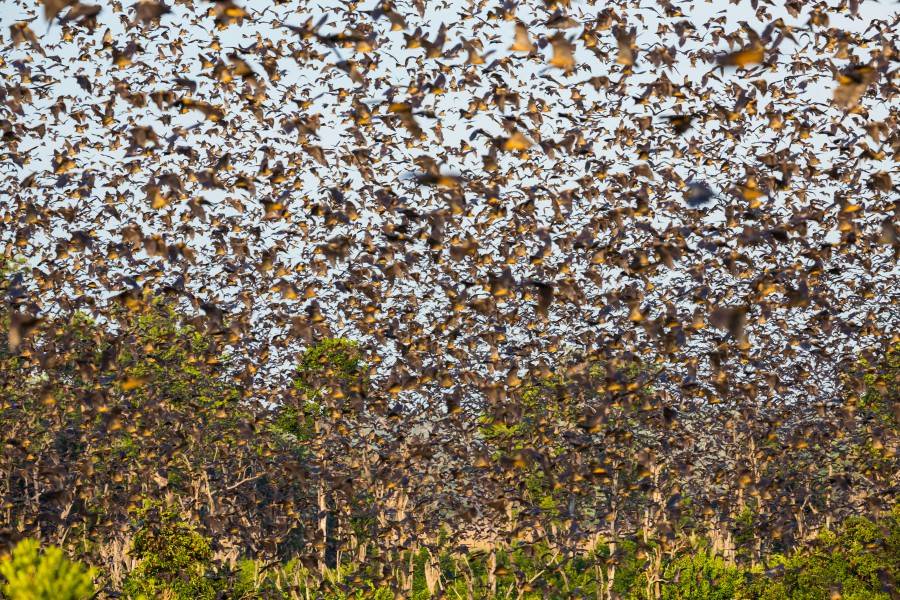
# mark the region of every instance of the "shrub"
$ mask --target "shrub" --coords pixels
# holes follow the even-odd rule
[[[889,600],[896,581],[900,580],[900,506],[888,518],[874,522],[861,517],[850,518],[835,532],[826,531],[820,534],[813,547],[777,560],[776,569],[754,581],[752,597],[764,600],[786,599],[795,600],[816,600],[829,597],[837,591],[843,600]]]
[[[722,557],[711,554],[704,550],[699,550],[694,553],[682,556],[669,563],[664,570],[664,583],[661,590],[663,600],[730,600],[737,598],[743,579],[741,571],[733,565],[727,563]]]
[[[157,598],[164,595],[185,600],[212,600],[217,594],[216,586],[210,575],[212,552],[210,541],[199,533],[190,525],[182,521],[174,510],[154,502],[146,502],[137,512],[141,524],[134,540],[131,552],[140,562],[125,580],[124,590],[127,597],[141,599]]]
[[[10,555],[0,559],[0,575],[5,581],[0,588],[4,597],[10,600],[80,600],[92,597],[95,592],[93,581],[96,572],[80,563],[66,558],[59,547],[49,547],[42,553],[38,542],[30,538],[21,542],[15,547]]]

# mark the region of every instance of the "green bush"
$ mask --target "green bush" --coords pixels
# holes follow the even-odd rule
[[[164,595],[185,600],[211,600],[217,596],[217,587],[210,575],[212,552],[210,541],[199,533],[190,525],[182,521],[174,510],[154,502],[146,502],[138,512],[140,526],[133,543],[131,552],[139,561],[137,567],[129,573],[124,585],[125,595],[130,598],[141,599],[157,598]]]
[[[327,389],[333,393],[338,388],[345,392],[351,391],[360,392],[366,384],[365,364],[360,346],[355,341],[339,338],[327,338],[307,348],[301,357],[297,368],[293,388],[301,396],[292,402],[288,401],[280,408],[274,423],[275,429],[294,436],[300,443],[312,440],[316,434],[316,422],[326,415],[326,407],[322,396]]]
[[[327,338],[306,349],[297,367],[295,387],[306,395],[309,401],[317,401],[323,387],[329,385],[350,385],[359,386],[365,383],[365,365],[360,347],[355,341],[341,338]]]
[[[786,557],[775,557],[774,569],[766,574],[757,574],[749,596],[763,600],[817,600],[830,597],[836,591],[843,600],[888,600],[892,598],[890,588],[885,582],[900,582],[900,506],[888,518],[875,522],[859,517],[849,518],[837,532],[823,532],[812,547]]]
[[[95,592],[93,581],[96,572],[75,561],[68,560],[59,547],[50,547],[41,553],[39,542],[29,539],[21,542],[15,547],[10,555],[0,559],[0,576],[5,580],[0,587],[3,597],[12,600],[79,600],[91,598]]]
[[[666,600],[732,600],[738,597],[743,580],[742,572],[736,567],[727,563],[722,557],[711,554],[704,550],[699,550],[694,553],[678,557],[667,565],[663,571],[663,581],[661,599]]]

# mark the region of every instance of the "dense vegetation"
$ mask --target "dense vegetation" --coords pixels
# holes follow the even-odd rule
[[[896,503],[899,347],[875,363],[860,361],[847,375],[842,403],[798,418],[787,408],[752,417],[748,407],[673,407],[648,384],[654,370],[637,359],[583,361],[539,381],[522,383],[515,397],[497,398],[491,409],[447,405],[444,421],[417,435],[415,415],[368,385],[369,358],[355,342],[325,338],[302,353],[278,407],[246,401],[228,355],[220,350],[228,331],[185,319],[164,299],[135,297],[123,300],[102,326],[78,312],[64,321],[48,318],[24,328],[5,313],[7,335],[0,356],[2,459],[3,543],[12,554],[2,562],[3,593],[10,598],[82,598],[92,590],[134,598],[406,597],[629,598],[894,598],[900,573],[900,508]],[[428,434],[445,442],[432,448],[415,437]],[[440,485],[427,470],[432,467],[443,473]],[[411,457],[424,458],[417,475]]]
[[[294,560],[274,565],[245,558],[233,566],[215,565],[210,560],[211,542],[183,523],[140,535],[143,540],[151,539],[155,548],[150,551],[142,543],[134,550],[140,562],[124,583],[125,597],[224,598],[236,599],[325,597],[330,599],[359,598],[391,599],[399,596],[414,598],[590,598],[615,597],[633,600],[752,600],[843,598],[850,600],[889,600],[896,597],[896,582],[900,572],[900,510],[896,509],[880,522],[854,516],[835,531],[825,531],[789,553],[766,556],[766,566],[737,565],[709,552],[707,544],[695,538],[662,553],[658,544],[643,546],[628,542],[614,559],[602,549],[567,556],[544,545],[517,545],[507,548],[461,554],[444,553],[434,556],[428,549],[408,553],[410,577],[402,592],[377,583],[364,564],[350,562],[320,575],[313,574]],[[8,582],[3,592],[12,600],[88,598],[94,592],[89,571],[75,563],[60,565],[59,550],[53,547],[43,556],[38,556],[35,541],[22,541],[0,570]],[[602,573],[612,560],[621,566],[611,586]]]

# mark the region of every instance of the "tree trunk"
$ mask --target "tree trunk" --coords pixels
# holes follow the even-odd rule
[[[321,543],[319,561],[319,571],[323,575],[329,567],[328,560],[329,541],[330,543],[328,521],[329,514],[326,493],[324,484],[320,482],[318,487],[317,494],[318,520],[318,529],[321,536]]]
[[[433,596],[437,590],[440,584],[440,577],[441,573],[439,560],[433,555],[430,550],[426,550],[427,556],[424,567],[424,572],[426,584],[429,594]]]
[[[496,568],[496,550],[492,548],[489,555],[487,565],[487,582],[491,596],[495,596],[496,594],[497,581],[495,572]]]

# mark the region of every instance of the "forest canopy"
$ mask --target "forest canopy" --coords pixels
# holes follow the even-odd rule
[[[368,363],[359,344],[336,338],[323,339],[300,355],[281,406],[248,403],[231,380],[231,361],[202,323],[191,324],[163,301],[147,297],[110,313],[103,326],[80,314],[61,322],[41,320],[16,354],[0,350],[3,505],[8,525],[1,533],[12,554],[0,567],[9,598],[58,598],[69,594],[40,587],[53,580],[76,599],[88,596],[81,589],[121,590],[129,597],[221,598],[318,597],[468,596],[678,598],[811,598],[846,589],[846,598],[893,598],[900,569],[900,510],[896,498],[900,346],[893,346],[877,364],[859,360],[847,373],[840,407],[801,416],[793,406],[682,411],[659,405],[650,367],[637,362],[601,363],[523,383],[516,396],[473,418],[451,407],[439,425],[422,420],[410,436],[407,417],[388,392],[368,388]],[[447,440],[435,447],[425,436],[430,426]],[[610,406],[607,389],[632,390]],[[55,548],[62,548],[92,569],[64,560]]]

